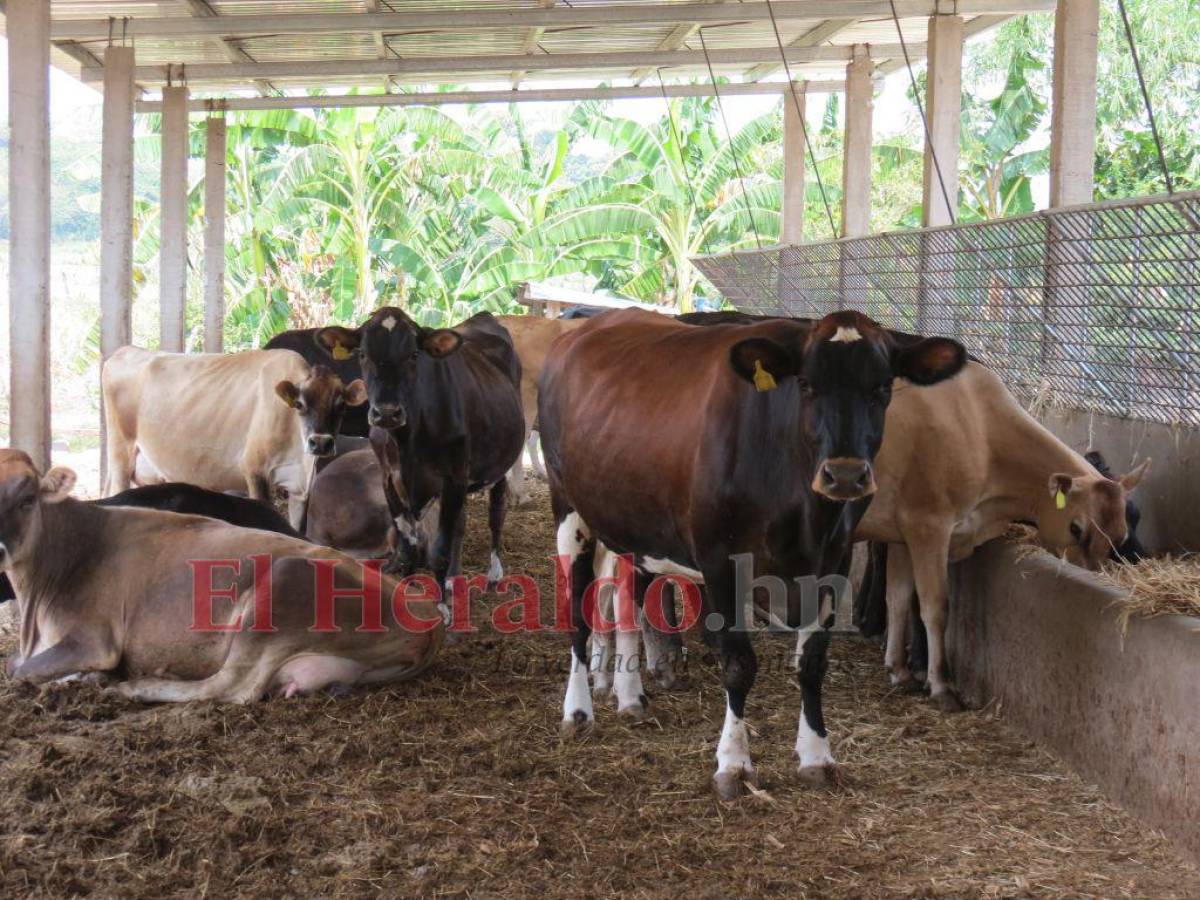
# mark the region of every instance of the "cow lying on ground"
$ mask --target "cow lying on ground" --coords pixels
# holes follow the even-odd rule
[[[596,545],[636,556],[635,594],[642,595],[651,574],[676,572],[704,578],[709,612],[700,619],[718,643],[728,704],[714,783],[720,797],[734,797],[754,775],[744,708],[758,666],[748,633],[740,627],[733,554],[752,554],[754,573],[792,578],[833,573],[842,567],[855,524],[875,487],[872,460],[881,440],[894,375],[927,385],[955,375],[966,361],[962,345],[936,337],[901,348],[871,320],[855,312],[836,313],[811,326],[785,320],[697,329],[647,311],[624,310],[601,315],[554,343],[542,374],[538,417],[549,476],[559,555],[568,565],[572,594],[572,660],[563,709],[564,735],[589,729],[594,721],[586,652],[590,625],[584,613],[584,592],[592,577]],[[807,622],[799,674],[802,702],[796,750],[802,777],[821,782],[835,775],[820,705],[829,638],[828,589],[817,621]]]
[[[178,483],[165,483],[132,488],[110,497],[88,502],[101,506],[127,506],[161,510],[209,517],[244,527],[271,531],[293,537],[301,537],[274,508],[263,502],[211,491],[188,484]],[[10,579],[0,572],[0,603],[15,598]]]
[[[240,528],[214,519],[150,510],[89,504],[68,497],[76,475],[59,467],[41,475],[24,452],[0,449],[0,568],[11,576],[19,597],[20,646],[7,665],[12,677],[42,683],[78,673],[121,673],[120,694],[147,702],[204,699],[249,703],[272,691],[288,696],[333,686],[394,681],[412,677],[428,665],[441,645],[443,629],[433,601],[412,599],[399,607],[407,628],[382,611],[382,631],[360,631],[366,604],[331,601],[331,620],[338,630],[313,630],[317,608],[316,561],[325,560],[337,590],[363,589],[364,571],[358,563],[334,551],[271,532]],[[210,622],[232,630],[192,630],[188,625],[204,621],[194,598],[197,583],[227,590],[214,595]],[[391,611],[395,582],[384,577],[381,584],[381,607]],[[269,579],[270,606],[256,604],[256,581]],[[226,567],[209,570],[199,560],[238,565],[236,576]],[[265,565],[256,569],[255,556],[265,557]]]
[[[996,374],[974,361],[953,381],[921,391],[898,385],[887,418],[886,434],[875,463],[879,490],[856,531],[857,539],[888,543],[887,574],[888,642],[886,660],[894,684],[914,687],[905,652],[912,595],[915,588],[929,643],[928,685],[935,704],[947,711],[961,708],[951,686],[945,661],[944,636],[948,598],[948,563],[966,558],[981,544],[1004,533],[1012,522],[1028,522],[1036,526],[1040,542],[1049,550],[1087,568],[1097,568],[1127,537],[1125,514],[1127,494],[1137,486],[1149,461],[1114,482],[1104,477],[1023,410]]]
[[[389,540],[394,530],[385,495],[382,472],[373,449],[369,446],[339,456],[324,467],[314,479],[309,502],[306,536],[312,542],[333,548],[359,559],[372,559],[387,556],[394,548]],[[430,554],[436,530],[438,505],[435,500],[425,512],[418,524],[420,536],[416,542],[418,552],[413,564],[418,568],[431,566]]]
[[[310,328],[284,331],[274,336],[264,345],[264,349],[276,349],[289,350],[299,354],[312,366],[322,365],[330,368],[344,384],[349,385],[362,378],[360,365],[356,356],[352,354],[341,355],[337,358],[332,358],[316,343],[315,336],[319,329]],[[369,432],[366,404],[347,407],[341,426],[340,433],[347,436],[366,438]]]
[[[300,529],[315,457],[331,453],[345,408],[366,402],[366,388],[360,380],[345,386],[329,368],[309,366],[299,355],[287,350],[267,350],[233,354],[170,354],[124,346],[106,361],[101,374],[107,430],[108,473],[104,494],[111,495],[127,489],[141,457],[165,481],[180,481],[219,491],[246,489],[253,499],[269,500],[274,486],[287,491],[290,523]]]
[[[537,388],[543,366],[551,345],[561,335],[577,328],[586,321],[585,317],[552,319],[538,316],[517,315],[497,317],[497,321],[509,332],[521,364],[521,398],[525,424],[525,444],[530,456],[531,467],[537,477],[545,479],[545,471],[538,454],[537,441],[532,434],[536,422],[537,404]],[[509,474],[509,485],[518,506],[529,503],[524,473],[523,454],[519,454],[516,462]]]
[[[409,573],[420,562],[419,521],[433,500],[440,500],[437,536],[431,562],[440,584],[461,572],[461,549],[466,517],[466,494],[489,487],[489,522],[492,538],[491,582],[501,578],[501,532],[505,516],[507,487],[505,477],[521,451],[525,429],[520,397],[521,366],[508,333],[488,312],[475,315],[452,330],[422,328],[397,307],[383,307],[356,329],[331,326],[317,332],[317,340],[332,355],[357,352],[369,396],[372,445],[380,462],[389,511],[396,528],[395,547],[384,570]]]

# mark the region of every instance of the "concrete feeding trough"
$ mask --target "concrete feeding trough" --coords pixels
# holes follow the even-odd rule
[[[947,633],[948,653],[962,697],[971,705],[1000,704],[1005,718],[1035,741],[1045,745],[1119,803],[1162,832],[1194,863],[1200,858],[1200,618],[1176,615],[1122,622],[1120,606],[1128,594],[1096,576],[1043,553],[1030,555],[1014,544],[997,539],[952,569],[953,598]]]

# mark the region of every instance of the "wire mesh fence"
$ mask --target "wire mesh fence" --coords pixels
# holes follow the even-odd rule
[[[718,290],[742,311],[813,318],[844,307],[858,309],[887,326],[901,330],[955,336],[983,362],[998,372],[1023,399],[1170,424],[1200,425],[1200,192],[1041,212],[1007,219],[704,257],[695,262]]]

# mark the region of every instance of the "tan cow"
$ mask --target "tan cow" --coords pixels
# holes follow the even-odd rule
[[[559,336],[581,326],[587,319],[555,319],[529,315],[510,315],[496,317],[511,336],[522,367],[521,400],[525,418],[525,442],[535,476],[545,479],[545,471],[539,459],[536,440],[530,434],[535,426],[537,407],[537,388],[543,366],[550,347]],[[523,452],[509,473],[509,485],[518,506],[530,502],[524,478]]]
[[[919,389],[897,380],[886,420],[883,443],[875,461],[877,492],[856,531],[856,539],[888,542],[887,573],[888,639],[886,659],[894,683],[913,686],[905,649],[914,586],[928,634],[929,652],[928,680],[933,701],[947,711],[961,708],[949,682],[943,650],[948,598],[948,563],[966,558],[981,544],[1004,533],[1014,521],[1034,523],[1045,547],[1089,568],[1097,568],[1126,537],[1125,497],[1141,480],[1149,461],[1116,481],[1110,481],[1023,410],[996,374],[978,363],[971,363],[954,379]]]
[[[395,599],[396,582],[384,575],[380,582],[380,631],[357,630],[371,604],[328,593],[332,630],[313,630],[320,610],[316,563],[325,560],[338,592],[364,588],[362,565],[339,553],[275,533],[239,527],[204,517],[125,507],[101,507],[68,497],[76,477],[70,469],[54,468],[42,476],[25,453],[3,448],[0,452],[0,568],[11,576],[19,599],[20,645],[7,666],[13,677],[40,683],[79,673],[120,671],[126,679],[116,686],[121,694],[150,703],[202,699],[249,703],[270,692],[289,696],[332,686],[389,682],[410,678],[429,665],[443,640],[442,620],[432,599]],[[210,609],[196,605],[196,584],[215,588]],[[269,607],[264,599],[263,582],[269,582]]]
[[[246,490],[252,498],[269,501],[272,488],[279,487],[288,493],[289,518],[293,527],[301,528],[315,457],[331,454],[345,406],[365,403],[367,390],[360,379],[347,386],[326,366],[311,367],[299,354],[289,350],[264,350],[233,354],[172,354],[124,346],[105,362],[102,372],[102,389],[107,428],[108,471],[104,492],[106,496],[128,489],[132,478],[148,470],[164,481],[182,481],[217,491]]]

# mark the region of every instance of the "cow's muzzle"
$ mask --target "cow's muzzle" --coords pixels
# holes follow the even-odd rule
[[[307,439],[307,450],[309,454],[319,457],[327,457],[333,455],[335,448],[335,439],[333,435],[325,434],[312,434]]]
[[[371,406],[368,416],[369,424],[386,429],[402,427],[406,422],[406,415],[404,410],[401,406],[393,404],[380,404]]]
[[[815,492],[831,500],[842,501],[856,500],[874,494],[876,485],[871,464],[862,458],[832,457],[821,463],[811,485]]]

